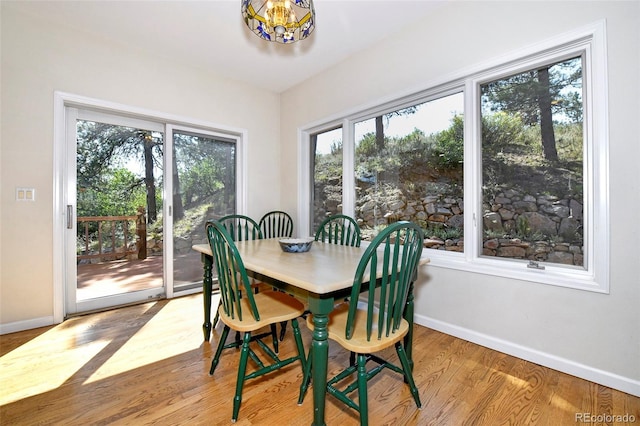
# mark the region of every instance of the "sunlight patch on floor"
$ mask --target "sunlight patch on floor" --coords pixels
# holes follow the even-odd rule
[[[177,298],[166,302],[153,302],[127,307],[126,315],[119,309],[72,318],[36,336],[0,357],[0,381],[2,388],[0,395],[0,405],[5,405],[23,399],[48,392],[70,382],[89,383],[126,372],[195,350],[203,351],[210,357],[211,343],[203,341],[202,326],[202,294]],[[212,298],[213,311],[217,306],[219,297],[215,294]],[[122,318],[122,329],[118,329],[118,318]]]
[[[84,382],[91,383],[108,377],[149,365],[199,348],[203,345],[201,302],[201,296],[195,298],[198,303],[194,303],[193,297],[179,298],[172,300],[132,336],[105,362]],[[156,324],[164,324],[162,327]],[[166,324],[172,324],[168,328]]]
[[[70,349],[67,344],[67,339],[72,338],[77,329],[73,327],[63,330],[58,326],[40,335],[10,352],[0,358],[0,365],[2,388],[0,395],[0,405],[4,405],[18,400],[43,393],[57,388],[70,379],[108,345],[109,341],[103,339],[81,343],[78,347]],[[24,363],[24,359],[32,359],[33,362]]]
[[[567,412],[576,413],[579,411],[578,407],[560,396],[561,395],[553,395],[550,402],[552,406],[556,407],[563,410]]]

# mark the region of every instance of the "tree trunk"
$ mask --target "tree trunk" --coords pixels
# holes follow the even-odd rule
[[[235,212],[235,195],[236,189],[235,172],[234,155],[230,146],[225,146],[224,151],[225,156],[224,175],[225,175],[224,182],[223,195],[225,214]]]
[[[557,161],[558,159],[553,123],[551,104],[549,73],[549,68],[544,68],[539,70],[538,71],[538,80],[539,84],[538,91],[538,104],[540,111],[540,120],[542,144],[544,157],[550,161]]]
[[[152,153],[153,141],[151,135],[145,135],[143,143],[144,147],[145,177],[145,183],[147,195],[147,219],[149,224],[154,223],[157,219],[157,208],[155,194],[155,181],[153,171],[153,157]]]
[[[173,221],[178,220],[184,218],[184,206],[182,201],[181,192],[180,181],[179,177],[178,168],[176,156],[174,150],[173,161]]]
[[[383,151],[385,145],[384,140],[384,135],[383,116],[378,116],[375,118],[376,136],[376,147],[379,154]]]
[[[136,228],[138,253],[137,255],[138,259],[142,260],[147,258],[147,236],[145,216],[145,208],[139,205],[137,212]]]

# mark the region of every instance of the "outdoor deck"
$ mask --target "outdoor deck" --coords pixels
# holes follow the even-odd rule
[[[151,256],[142,260],[122,260],[90,264],[79,264],[77,270],[78,301],[115,294],[144,290],[163,286],[163,256]],[[195,252],[191,254],[177,257],[174,262],[174,286],[201,282],[203,271],[200,256]]]

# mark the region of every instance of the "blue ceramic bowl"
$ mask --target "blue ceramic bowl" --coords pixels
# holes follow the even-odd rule
[[[294,238],[280,239],[279,242],[281,248],[284,252],[291,253],[301,253],[309,251],[315,238],[307,237],[309,238]]]

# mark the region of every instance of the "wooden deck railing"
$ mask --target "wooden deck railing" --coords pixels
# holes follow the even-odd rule
[[[107,259],[128,258],[132,255],[137,255],[138,259],[146,259],[146,224],[144,210],[136,215],[128,216],[94,216],[77,218],[78,226],[77,238],[85,240],[80,244],[84,249],[77,255],[78,262],[82,259]],[[97,232],[90,232],[90,223],[97,223]],[[135,222],[135,235],[130,235],[131,222]],[[131,248],[129,243],[135,241],[135,247]]]

